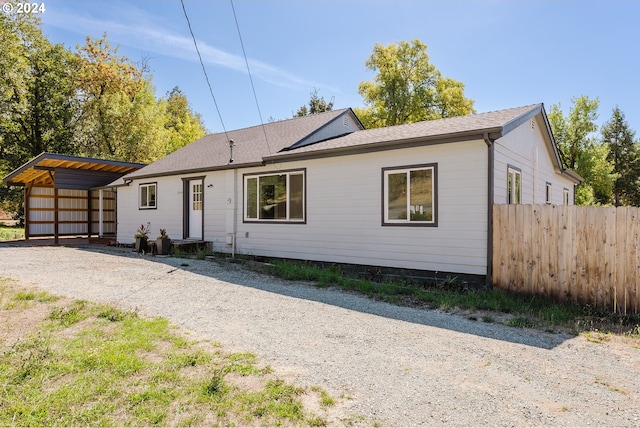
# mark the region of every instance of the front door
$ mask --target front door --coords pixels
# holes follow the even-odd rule
[[[189,181],[189,201],[188,234],[188,238],[202,240],[203,238],[203,180],[201,179]]]

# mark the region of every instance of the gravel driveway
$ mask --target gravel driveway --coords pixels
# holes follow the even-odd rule
[[[320,289],[259,274],[230,263],[140,256],[119,248],[18,247],[0,243],[0,277],[13,278],[60,295],[138,308],[141,313],[163,317],[201,337],[220,342],[227,350],[255,352],[280,375],[300,385],[319,385],[339,399],[342,419],[335,419],[334,424],[347,424],[360,416],[387,426],[526,426],[640,426],[640,346],[619,338],[597,343],[583,338],[508,327],[435,311],[399,307],[338,291]]]

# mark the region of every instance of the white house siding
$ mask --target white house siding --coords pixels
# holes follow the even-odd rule
[[[133,243],[136,231],[140,225],[150,223],[150,238],[155,239],[159,234],[160,228],[164,228],[172,239],[182,239],[183,235],[183,183],[182,179],[191,176],[197,177],[205,174],[190,174],[182,176],[178,175],[165,177],[158,177],[135,180],[127,186],[119,187],[117,191],[117,242],[122,243]],[[139,209],[139,185],[145,183],[157,183],[156,196],[156,209]],[[204,206],[206,210],[208,200],[205,194]],[[205,190],[207,185],[206,178],[204,184]]]
[[[522,204],[546,204],[546,182],[551,183],[551,204],[564,204],[564,189],[569,190],[569,203],[573,205],[574,195],[574,182],[561,174],[553,159],[554,155],[549,142],[544,139],[546,134],[542,132],[544,125],[537,116],[532,122],[528,121],[495,142],[494,163],[494,201],[498,204],[504,204],[508,202],[507,195],[507,181],[508,167],[512,166],[521,170],[522,188]]]
[[[395,267],[482,275],[486,274],[487,210],[487,147],[483,141],[475,141],[312,160],[282,163],[276,165],[239,171],[236,198],[238,202],[236,250],[240,253],[277,257]],[[382,226],[382,168],[406,166],[430,163],[438,163],[438,227],[424,227]],[[272,172],[306,167],[306,224],[284,224],[242,223],[243,184],[242,173]]]

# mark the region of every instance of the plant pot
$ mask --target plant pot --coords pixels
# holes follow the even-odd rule
[[[147,250],[147,244],[148,238],[144,237],[137,237],[135,243],[135,251],[139,253],[146,252]]]
[[[161,255],[168,255],[170,250],[171,244],[171,239],[169,238],[158,238],[157,237],[156,242],[157,253]]]

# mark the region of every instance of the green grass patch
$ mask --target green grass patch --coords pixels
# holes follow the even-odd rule
[[[0,342],[0,426],[210,426],[253,425],[266,426],[297,425],[327,425],[323,417],[305,410],[300,397],[308,391],[275,378],[268,366],[261,365],[256,355],[248,353],[225,353],[220,345],[186,340],[166,319],[143,317],[134,312],[83,301],[53,301],[50,296],[2,283],[2,299],[29,303],[23,307],[10,309],[32,315],[39,322],[31,332],[19,340]],[[316,393],[320,409],[333,399],[326,394]],[[49,316],[43,319],[41,305],[49,310]],[[244,383],[237,380],[247,378],[251,387],[241,387]]]
[[[16,226],[10,226],[0,225],[0,241],[15,240],[19,240],[24,239],[25,235],[24,234],[24,229]]]
[[[513,293],[497,289],[474,289],[452,277],[430,284],[418,283],[398,280],[392,281],[377,277],[381,281],[373,281],[367,278],[354,278],[344,274],[338,265],[323,267],[307,263],[300,263],[282,260],[272,260],[269,266],[269,273],[288,280],[301,280],[315,282],[318,287],[334,287],[358,293],[393,304],[432,308],[447,311],[485,311],[516,315],[506,324],[518,327],[536,328],[549,331],[555,331],[557,327],[575,334],[592,329],[605,329],[640,339],[640,316],[631,316],[621,317],[604,313],[589,306],[568,302],[561,302],[545,297]],[[481,319],[486,322],[495,322],[496,316],[484,315]]]

